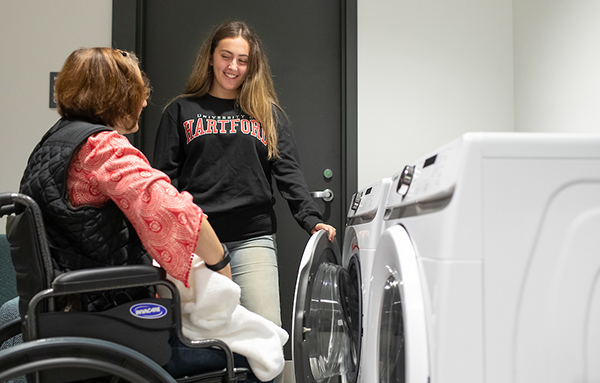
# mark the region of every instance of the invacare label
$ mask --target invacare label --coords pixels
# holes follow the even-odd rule
[[[163,317],[167,314],[167,309],[163,306],[158,304],[152,303],[142,303],[134,305],[130,309],[130,313],[134,316],[143,319],[157,319]]]

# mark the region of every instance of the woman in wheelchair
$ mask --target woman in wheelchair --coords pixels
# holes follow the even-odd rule
[[[140,115],[151,94],[149,83],[134,54],[109,48],[76,49],[67,59],[55,82],[55,98],[60,119],[43,137],[31,154],[20,185],[20,192],[33,198],[41,208],[48,236],[54,267],[58,273],[85,268],[138,264],[154,261],[160,265],[179,288],[183,297],[198,304],[202,291],[197,288],[208,280],[224,285],[232,283],[228,257],[201,208],[194,204],[189,193],[176,191],[165,174],[151,167],[146,158],[124,135],[137,132]],[[173,339],[173,358],[165,367],[175,378],[192,373],[198,358],[212,358],[203,350],[201,354]],[[268,367],[248,374],[249,381],[268,380],[278,375],[283,367],[282,345],[287,341],[287,334],[282,329],[273,330],[268,323],[258,322],[250,331],[274,331],[278,350]],[[258,355],[236,355],[236,361],[246,367]],[[191,320],[186,335],[206,336]],[[83,304],[80,310],[94,309],[98,296]],[[235,291],[230,293],[229,299],[235,300]]]

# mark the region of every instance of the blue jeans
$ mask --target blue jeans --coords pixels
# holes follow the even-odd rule
[[[206,372],[215,371],[222,369],[226,367],[226,361],[224,352],[220,350],[211,348],[192,348],[188,347],[182,343],[177,338],[173,338],[170,342],[173,354],[169,362],[163,368],[176,379],[186,376],[192,376]],[[251,383],[257,383],[261,382],[252,373],[246,358],[238,354],[234,354],[234,365],[237,367],[242,367],[250,369],[244,382]]]
[[[275,235],[266,235],[250,239],[224,243],[231,255],[231,267],[233,280],[241,287],[241,304],[249,310],[271,321],[281,327],[281,321],[277,253]]]

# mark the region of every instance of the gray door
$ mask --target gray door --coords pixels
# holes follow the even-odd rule
[[[154,89],[152,101],[145,110],[139,134],[130,138],[152,161],[155,134],[163,108],[175,96],[181,93],[195,61],[196,54],[203,40],[216,24],[226,19],[242,19],[255,29],[263,41],[272,70],[276,89],[282,106],[291,120],[301,157],[304,172],[311,191],[332,190],[335,196],[332,202],[317,201],[323,211],[325,220],[337,228],[340,242],[343,232],[346,209],[351,196],[356,190],[356,1],[328,0],[281,1],[277,0],[181,0],[173,1],[151,0],[115,0],[113,4],[113,43],[116,47],[136,51]],[[285,201],[276,192],[278,225],[277,240],[278,246],[283,327],[291,334],[291,321],[294,290],[299,263],[308,236],[293,219]],[[286,358],[291,358],[290,345],[286,345]]]

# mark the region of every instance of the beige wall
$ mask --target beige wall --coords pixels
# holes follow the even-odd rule
[[[583,132],[600,132],[600,0],[515,0],[513,21],[515,34],[514,45],[515,89],[515,131]]]
[[[600,0],[493,0],[483,1],[461,0],[358,0],[359,176],[359,189],[385,177],[389,177],[415,159],[467,131],[584,132],[600,132]]]
[[[112,0],[0,0],[0,117],[0,191],[17,191],[20,179],[29,154],[42,135],[59,117],[55,109],[49,109],[49,85],[50,73],[59,71],[66,57],[75,49],[86,46],[111,46]],[[5,219],[0,221],[0,233],[5,233]]]
[[[465,0],[395,0],[358,0],[358,53],[359,189],[385,177],[389,177],[417,158],[468,131],[500,131],[513,130],[512,0],[479,1]]]

